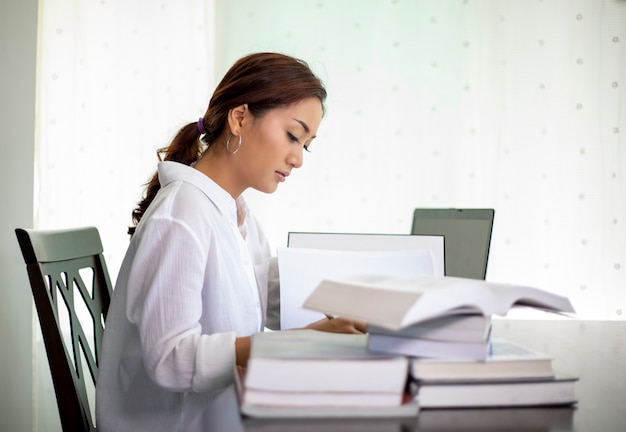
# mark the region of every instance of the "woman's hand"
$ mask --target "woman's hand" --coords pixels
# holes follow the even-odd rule
[[[366,322],[360,321],[350,320],[338,317],[327,317],[310,324],[305,327],[307,329],[336,333],[341,333],[362,334],[366,333]]]
[[[251,337],[240,337],[236,338],[235,343],[236,366],[244,368],[247,367],[248,360],[250,355],[251,343]]]

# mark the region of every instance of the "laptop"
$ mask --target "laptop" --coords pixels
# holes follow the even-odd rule
[[[377,251],[383,251],[417,249],[424,249],[429,251],[432,257],[435,275],[444,275],[444,235],[421,235],[417,236],[405,234],[352,233],[316,232],[288,232],[287,247],[334,250]]]
[[[444,235],[444,272],[446,276],[453,276],[485,280],[494,218],[495,209],[459,208],[415,208],[413,216],[411,234],[418,235]]]

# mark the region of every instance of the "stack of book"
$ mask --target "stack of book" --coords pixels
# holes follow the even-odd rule
[[[561,375],[554,371],[551,357],[532,350],[503,338],[492,338],[490,354],[485,361],[468,361],[457,359],[410,358],[410,374],[414,387],[414,392],[421,408],[459,408],[570,405],[576,402],[575,386],[576,378]]]
[[[413,417],[418,413],[417,403],[407,396],[408,357],[377,353],[367,350],[367,335],[329,333],[310,330],[291,330],[279,332],[264,332],[253,335],[251,352],[246,373],[239,390],[240,408],[244,415],[257,418],[296,417]]]
[[[370,350],[375,351],[395,353],[415,357],[425,357],[443,359],[486,360],[489,354],[490,344],[491,317],[479,314],[465,314],[461,313],[424,321],[396,330],[373,324],[368,325],[368,331],[369,335],[368,346]]]
[[[376,276],[354,278],[322,281],[304,304],[305,308],[368,322],[368,349],[375,352],[407,356],[410,360],[410,374],[416,399],[421,408],[449,408],[472,407],[565,405],[575,403],[575,378],[562,376],[553,370],[551,358],[490,334],[492,314],[506,315],[513,305],[524,305],[555,312],[575,312],[567,298],[534,288],[501,284],[462,278],[426,276],[407,278]]]

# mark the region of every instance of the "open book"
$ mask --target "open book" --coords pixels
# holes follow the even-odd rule
[[[480,280],[438,276],[418,276],[407,278],[372,275],[365,275],[348,278],[322,280],[303,304],[304,308],[351,319],[363,320],[369,323],[393,329],[400,329],[430,319],[464,313],[478,313],[486,316],[494,314],[506,315],[513,305],[523,305],[555,312],[575,312],[571,302],[565,297],[536,288],[487,282]]]

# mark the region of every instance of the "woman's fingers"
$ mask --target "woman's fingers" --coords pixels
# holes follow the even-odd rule
[[[306,328],[329,332],[339,333],[366,334],[366,322],[351,320],[339,317],[327,317],[310,324]]]

